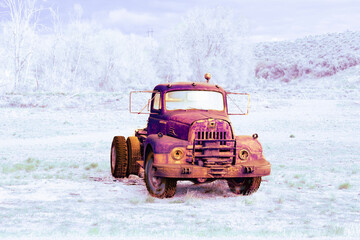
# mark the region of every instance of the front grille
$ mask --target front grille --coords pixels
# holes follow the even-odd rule
[[[187,152],[188,161],[194,164],[202,166],[223,165],[229,165],[235,162],[235,157],[236,141],[232,139],[195,139],[192,146],[188,146],[188,154]]]
[[[202,131],[198,131],[200,132],[195,133],[195,136],[197,136],[197,140],[205,140],[214,139],[219,140],[223,140],[227,139],[226,132],[220,132],[216,131],[212,132],[205,131],[207,132]],[[226,141],[220,141],[220,145],[225,145],[226,143]],[[201,144],[203,143],[200,141],[200,145]]]
[[[189,134],[191,145],[188,146],[187,159],[188,162],[196,165],[207,167],[215,170],[210,173],[218,176],[223,174],[223,170],[228,167],[233,163],[235,163],[236,142],[233,138],[231,128],[227,121],[219,120],[209,120],[207,121],[199,121],[193,124]]]

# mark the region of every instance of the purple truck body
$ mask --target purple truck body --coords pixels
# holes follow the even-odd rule
[[[196,183],[201,183],[218,179],[227,179],[231,190],[235,193],[245,195],[255,192],[259,187],[262,176],[270,175],[271,165],[264,157],[261,144],[256,133],[252,136],[236,136],[228,116],[227,97],[227,92],[219,86],[206,83],[200,83],[182,82],[184,83],[159,84],[153,89],[147,128],[135,130],[135,136],[138,141],[140,154],[136,162],[145,170],[145,181],[150,194],[156,197],[171,197],[175,194],[176,180],[190,180]],[[223,110],[197,109],[181,109],[167,110],[167,94],[176,91],[198,91],[219,92],[223,97]],[[129,165],[135,153],[128,145]]]

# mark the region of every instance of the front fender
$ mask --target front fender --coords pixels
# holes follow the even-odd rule
[[[164,135],[165,136],[160,137],[156,134],[151,134],[153,135],[149,135],[145,141],[145,148],[146,150],[149,145],[151,146],[154,153],[155,154],[165,154],[170,153],[173,148],[178,147],[186,147],[189,143],[188,141],[168,136]]]
[[[148,152],[149,149],[151,148],[154,154],[154,162],[157,163],[168,163],[169,161],[170,152],[176,147],[179,147],[184,149],[184,151],[189,143],[189,142],[185,140],[180,139],[168,136],[164,136],[160,137],[156,134],[150,134],[146,139],[144,145],[144,157],[143,166],[145,169],[146,160],[146,156]],[[178,162],[179,163],[183,162],[185,158],[183,160]]]
[[[244,149],[248,151],[250,154],[248,161],[254,161],[259,160],[264,158],[263,155],[263,150],[260,142],[256,139],[255,139],[251,136],[236,136],[236,144],[237,148],[236,151],[237,155],[236,158],[237,162],[241,161],[238,155],[240,151]]]
[[[251,136],[236,136],[236,147],[237,145],[236,154],[236,166],[242,166],[242,171],[247,177],[258,176],[263,176],[270,175],[271,169],[271,164],[265,159],[263,155],[263,151],[262,147],[260,143],[257,139]],[[241,150],[245,150],[249,152],[249,158],[245,160],[240,160],[239,154]]]

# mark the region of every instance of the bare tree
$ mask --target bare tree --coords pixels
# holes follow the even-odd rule
[[[225,86],[227,80],[236,78],[239,84],[245,82],[247,74],[250,70],[248,61],[251,57],[251,53],[246,43],[246,21],[237,15],[230,9],[218,7],[217,8],[201,9],[195,8],[188,12],[181,22],[168,37],[164,43],[163,53],[164,65],[166,67],[161,69],[161,75],[170,75],[176,81],[182,81],[186,80],[195,81],[202,81],[204,73],[211,72],[215,80]]]
[[[41,9],[36,6],[37,0],[3,0],[2,6],[6,8],[9,15],[9,21],[4,26],[4,30],[9,36],[8,42],[11,53],[10,56],[10,61],[12,61],[13,81],[14,82],[13,91],[16,91],[18,88],[23,86],[28,77],[30,66],[30,60],[32,56],[34,48],[33,46],[35,41],[36,31],[38,24],[38,16]]]

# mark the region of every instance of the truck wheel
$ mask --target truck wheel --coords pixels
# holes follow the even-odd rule
[[[136,164],[138,163],[136,162],[141,160],[141,153],[140,142],[137,137],[134,137],[132,136],[127,138],[128,158],[128,164],[127,176],[129,176],[131,174],[139,175],[140,167],[140,165]]]
[[[249,195],[257,191],[260,186],[261,182],[261,177],[256,177],[252,178],[235,178],[229,179],[227,180],[229,188],[233,193],[241,195]]]
[[[110,159],[111,171],[112,175],[116,178],[122,178],[126,177],[127,168],[128,164],[128,159],[127,146],[126,142],[125,137],[121,136],[115,136],[113,139],[111,150],[111,155]]]
[[[153,165],[154,159],[154,155],[151,151],[147,157],[147,159],[145,167],[145,177],[144,177],[147,189],[151,196],[159,198],[170,198],[174,196],[176,191],[176,186],[177,182],[173,179],[156,177],[155,174],[156,169]]]

